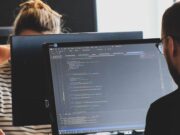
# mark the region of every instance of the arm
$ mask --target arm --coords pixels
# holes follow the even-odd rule
[[[5,134],[0,128],[0,135],[5,135]]]
[[[0,45],[0,64],[2,64],[9,60],[10,58],[10,45]]]

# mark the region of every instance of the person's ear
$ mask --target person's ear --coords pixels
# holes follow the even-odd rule
[[[167,41],[168,43],[169,53],[171,57],[175,57],[177,54],[177,45],[176,47],[175,42],[171,36],[166,37],[168,38]]]

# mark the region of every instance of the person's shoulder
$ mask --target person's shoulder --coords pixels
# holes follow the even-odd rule
[[[171,127],[174,122],[173,122],[175,119],[175,122],[178,121],[179,117],[179,105],[177,104],[180,104],[180,90],[178,90],[171,92],[171,93],[164,96],[160,98],[151,104],[150,108],[149,109],[147,114],[146,121],[145,135],[153,134],[154,135],[169,135],[170,129],[174,129]]]
[[[180,104],[179,100],[180,102],[180,90],[176,90],[158,99],[151,104],[151,107],[162,108],[160,109],[165,108],[168,106],[169,106],[169,107],[173,105],[173,106],[178,103],[179,104]]]

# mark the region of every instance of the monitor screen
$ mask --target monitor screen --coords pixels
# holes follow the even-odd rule
[[[13,31],[13,27],[0,27],[0,44],[7,44],[10,36],[11,35]]]
[[[45,107],[44,100],[48,98],[46,82],[44,84],[44,70],[42,48],[42,44],[46,43],[63,42],[69,42],[92,41],[107,41],[111,40],[132,39],[142,39],[142,32],[138,31],[133,32],[126,32],[104,33],[85,33],[63,34],[52,35],[26,36],[13,36],[11,40],[11,54],[12,76],[12,96],[13,118],[13,124],[19,126],[25,125],[46,124],[50,123],[48,110]],[[31,111],[35,109],[37,111]]]
[[[144,129],[146,114],[151,103],[157,99],[171,92],[177,88],[170,75],[163,54],[162,56],[156,47],[158,40],[150,40],[144,39],[144,40],[108,42],[91,42],[69,43],[48,44],[48,55],[50,67],[51,87],[52,97],[50,103],[53,107],[49,110],[55,110],[53,113],[53,122],[54,132],[61,134],[72,134],[111,131]]]

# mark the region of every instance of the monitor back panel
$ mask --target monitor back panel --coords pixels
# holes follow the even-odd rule
[[[48,98],[47,91],[47,87],[44,81],[45,76],[44,75],[42,44],[46,43],[63,42],[69,42],[92,41],[112,40],[127,39],[142,39],[142,32],[119,32],[115,33],[90,33],[68,34],[51,35],[33,36],[13,36],[11,40],[12,72],[12,90],[13,112],[13,125],[23,125],[42,124],[46,124],[50,123],[49,118],[49,113],[45,107],[44,100]]]

